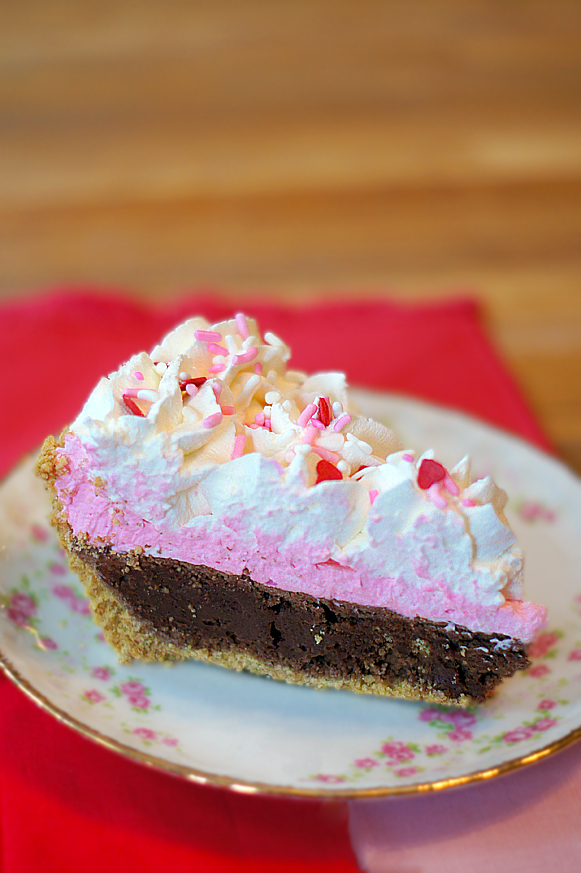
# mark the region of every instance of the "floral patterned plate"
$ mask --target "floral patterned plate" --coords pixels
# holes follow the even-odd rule
[[[484,779],[539,759],[581,736],[581,488],[578,480],[559,463],[517,439],[460,414],[394,396],[359,392],[356,399],[362,411],[391,425],[409,448],[433,446],[440,461],[451,466],[468,450],[474,458],[477,476],[491,472],[511,496],[506,512],[527,556],[527,596],[549,606],[549,625],[532,646],[532,667],[508,680],[486,704],[462,710],[284,684],[199,663],[120,665],[93,622],[81,585],[69,571],[54,533],[47,523],[48,502],[42,484],[34,477],[32,460],[21,465],[0,487],[0,663],[8,675],[31,697],[58,718],[94,740],[126,756],[196,781],[225,785],[240,791],[319,796],[375,796],[437,789]]]

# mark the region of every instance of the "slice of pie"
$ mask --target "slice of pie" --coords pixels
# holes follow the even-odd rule
[[[58,439],[46,439],[37,467],[53,494],[53,520],[73,568],[86,587],[96,620],[123,661],[195,658],[292,682],[461,705],[483,700],[502,679],[527,666],[527,645],[545,621],[545,609],[522,600],[522,556],[502,511],[507,497],[488,477],[471,483],[467,457],[449,471],[428,452],[416,459],[386,427],[352,411],[342,373],[308,375],[286,369],[290,349],[268,331],[262,339],[255,321],[240,314],[211,327],[203,318],[192,318],[171,332],[150,354],[139,353],[95,388],[78,418]]]

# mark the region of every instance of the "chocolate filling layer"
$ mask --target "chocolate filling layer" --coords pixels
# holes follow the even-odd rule
[[[411,620],[390,610],[331,600],[319,600],[306,594],[283,591],[254,582],[246,575],[234,576],[206,567],[143,555],[121,555],[108,548],[81,548],[77,553],[138,620],[164,640],[181,647],[202,648],[214,652],[235,652],[248,654],[267,664],[281,664],[304,676],[337,679],[348,676],[389,684],[407,682],[422,691],[440,691],[453,702],[465,694],[481,702],[504,677],[529,665],[525,645],[500,634],[492,635],[418,617]]]

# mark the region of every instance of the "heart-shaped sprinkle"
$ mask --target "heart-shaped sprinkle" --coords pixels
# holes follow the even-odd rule
[[[435,483],[442,481],[446,477],[447,472],[443,465],[436,461],[431,459],[424,459],[421,463],[418,472],[418,477],[417,482],[419,487],[424,490],[429,489]]]
[[[316,484],[326,480],[339,480],[343,478],[341,473],[334,464],[326,460],[321,459],[316,466],[317,477]]]

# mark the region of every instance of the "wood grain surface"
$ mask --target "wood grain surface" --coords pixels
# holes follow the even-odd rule
[[[562,457],[581,471],[581,3],[556,0],[537,2],[442,0],[415,2],[311,0],[98,0],[5,0],[0,9],[0,300],[26,294],[60,282],[120,287],[147,298],[163,298],[200,284],[217,286],[234,299],[240,290],[287,301],[360,294],[423,299],[468,292],[481,299],[490,334]]]

